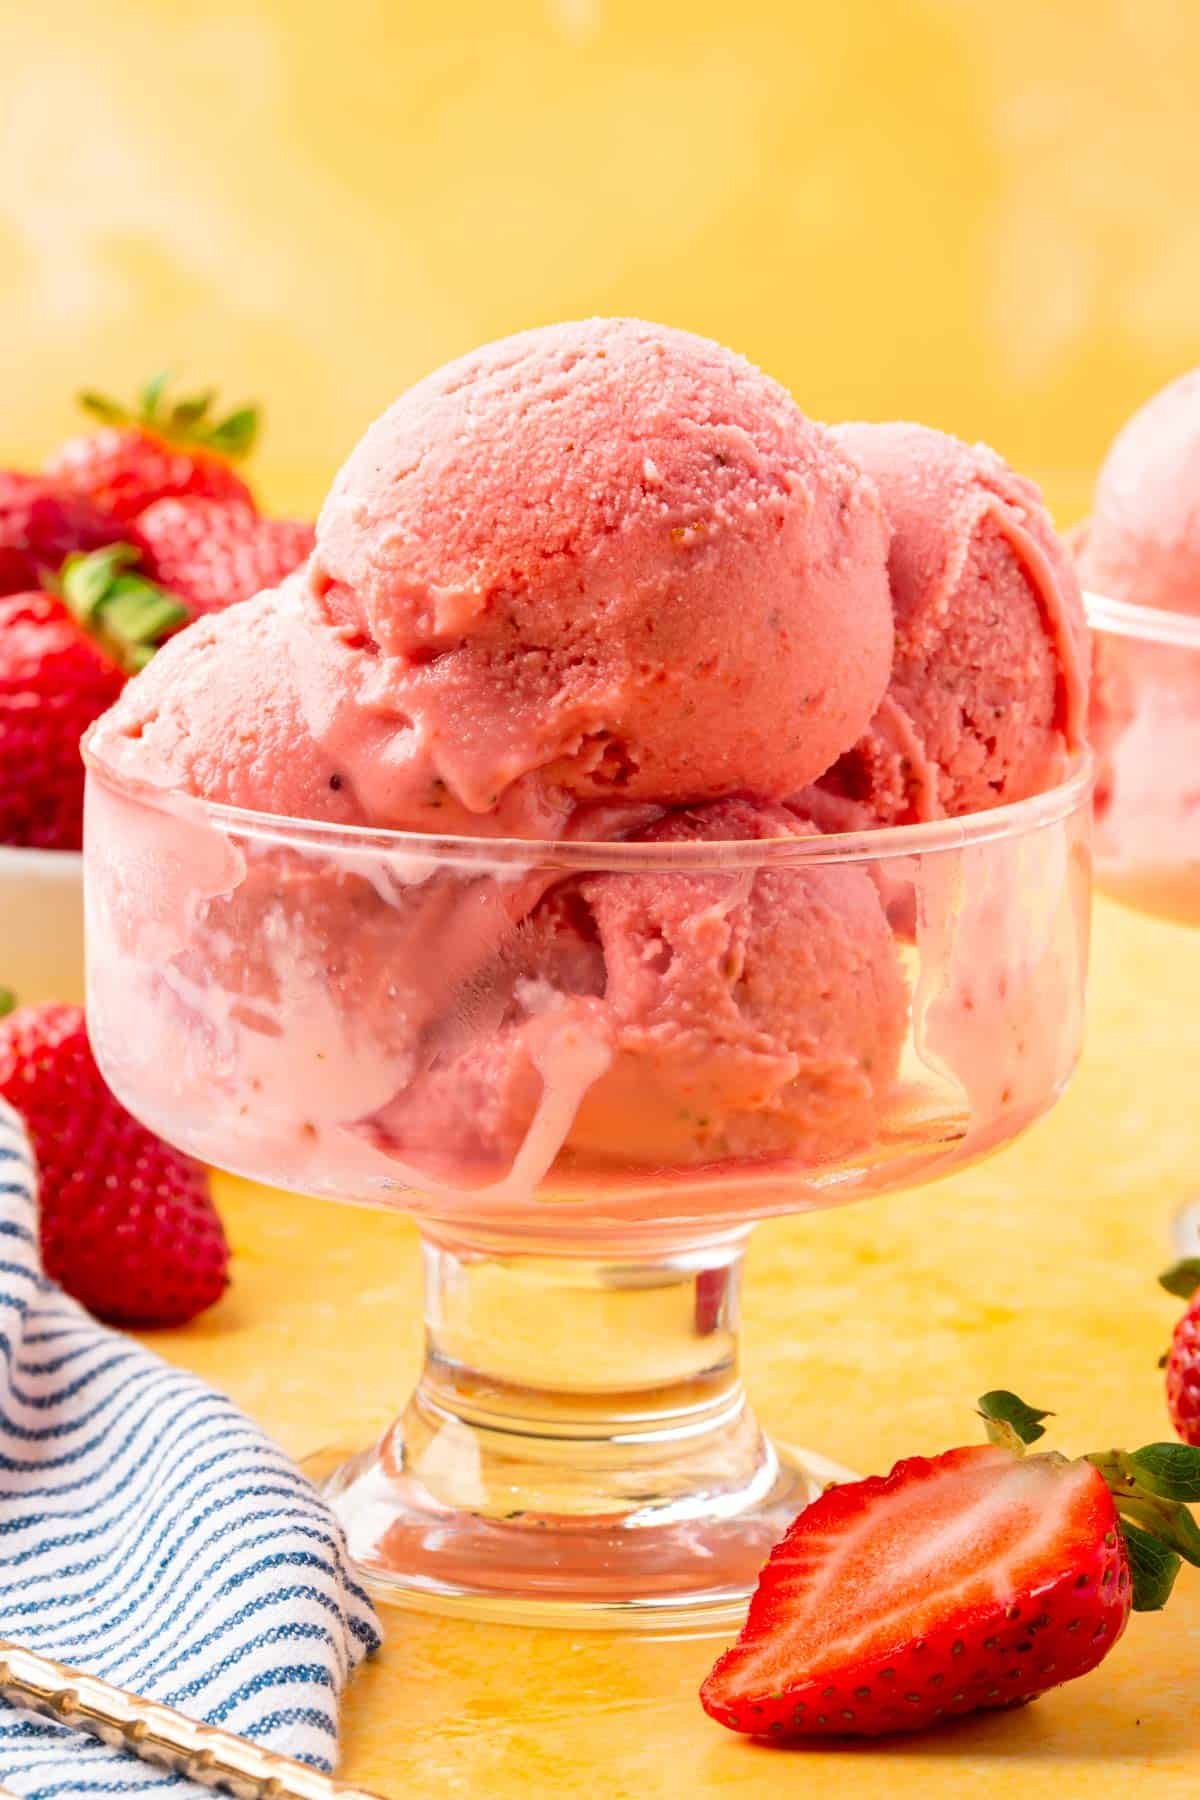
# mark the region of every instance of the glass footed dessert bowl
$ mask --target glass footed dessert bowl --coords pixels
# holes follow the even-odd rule
[[[1097,884],[1112,896],[1141,911],[1194,927],[1200,925],[1200,617],[1136,605],[1095,594],[1086,594],[1087,616],[1094,640],[1093,728],[1098,760],[1095,847]]]
[[[1086,594],[1087,615],[1094,639],[1093,727],[1098,754],[1095,839],[1097,885],[1114,898],[1141,912],[1191,928],[1200,927],[1200,616],[1140,606],[1094,594]],[[1181,1205],[1171,1226],[1174,1246],[1184,1256],[1200,1254],[1200,1199]]]
[[[90,1031],[103,1072],[123,1102],[164,1137],[213,1164],[277,1186],[411,1212],[421,1233],[426,1281],[424,1370],[403,1414],[376,1442],[326,1472],[325,1487],[361,1571],[380,1598],[526,1623],[720,1630],[739,1617],[763,1559],[797,1511],[840,1472],[818,1454],[779,1449],[761,1431],[739,1380],[739,1285],[747,1234],[760,1217],[816,1209],[941,1176],[1005,1144],[1052,1104],[1070,1075],[1081,1043],[1090,898],[1090,768],[1081,761],[1064,783],[1025,802],[950,821],[827,837],[811,833],[633,844],[466,839],[379,832],[258,815],[128,784],[90,755],[85,859]]]

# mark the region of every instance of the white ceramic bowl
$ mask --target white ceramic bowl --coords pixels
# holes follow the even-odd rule
[[[84,964],[82,858],[78,853],[0,847],[0,986],[10,988],[22,1003],[49,1000],[84,1002]]]

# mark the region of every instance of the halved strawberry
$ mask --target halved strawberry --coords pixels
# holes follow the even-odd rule
[[[1200,1564],[1200,1533],[1182,1500],[1200,1495],[1200,1455],[1177,1445],[1151,1445],[1129,1457],[1116,1451],[1072,1462],[1055,1453],[1022,1456],[1023,1445],[1042,1435],[1041,1414],[999,1390],[981,1402],[994,1442],[900,1462],[889,1475],[832,1488],[799,1515],[763,1569],[742,1635],[715,1665],[700,1694],[708,1714],[736,1731],[776,1737],[863,1736],[917,1729],[959,1714],[1018,1704],[1091,1670],[1118,1641],[1131,1609],[1152,1610],[1165,1604],[1182,1556]]]

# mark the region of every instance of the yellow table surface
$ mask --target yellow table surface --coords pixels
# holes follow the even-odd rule
[[[1178,1306],[1156,1288],[1171,1211],[1189,1191],[1200,1155],[1200,937],[1100,904],[1096,924],[1090,1036],[1079,1076],[1059,1108],[1020,1143],[977,1169],[932,1188],[761,1227],[752,1245],[746,1302],[746,1376],[768,1427],[866,1471],[882,1470],[900,1456],[974,1438],[973,1397],[1003,1384],[1058,1412],[1057,1441],[1078,1450],[1167,1436],[1157,1359]],[[985,1716],[887,1748],[778,1751],[740,1741],[704,1718],[694,1692],[717,1647],[712,1641],[664,1642],[476,1625],[390,1612],[385,1650],[356,1677],[344,1709],[344,1775],[393,1796],[601,1796],[606,1800],[718,1795],[810,1795],[814,1782],[836,1782],[838,1795],[1132,1793],[1182,1797],[1200,1783],[1200,1574],[1186,1569],[1169,1612],[1135,1620],[1109,1661],[1091,1677],[1014,1714]],[[335,1441],[365,1442],[400,1406],[417,1368],[420,1332],[416,1236],[405,1218],[291,1197],[222,1178],[219,1191],[236,1252],[236,1279],[226,1300],[187,1332],[154,1335],[154,1347],[224,1388],[297,1456]]]

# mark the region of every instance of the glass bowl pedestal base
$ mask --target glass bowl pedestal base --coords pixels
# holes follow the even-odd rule
[[[403,1414],[374,1447],[342,1461],[330,1451],[313,1467],[347,1534],[353,1559],[378,1600],[483,1619],[677,1633],[725,1631],[739,1622],[763,1561],[797,1512],[845,1471],[819,1457],[782,1452],[764,1435],[746,1399],[738,1368],[738,1311],[745,1232],[696,1245],[624,1259],[484,1251],[423,1236],[426,1289],[426,1356],[419,1382]]]

